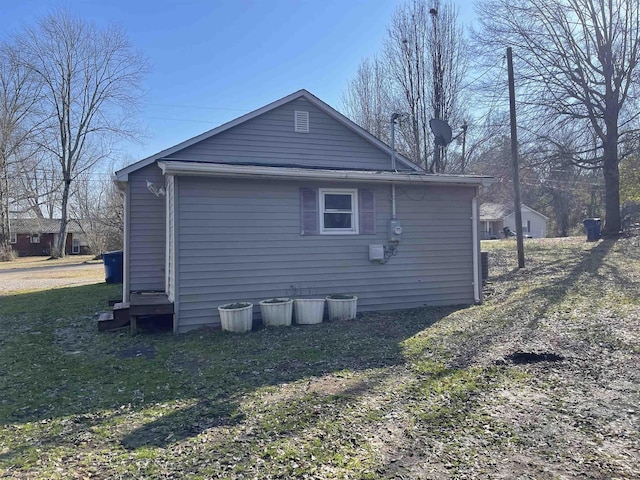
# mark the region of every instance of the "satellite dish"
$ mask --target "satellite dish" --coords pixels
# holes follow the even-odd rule
[[[429,122],[430,127],[435,137],[435,142],[437,145],[444,146],[448,145],[452,140],[452,129],[446,121],[438,119],[431,119]]]

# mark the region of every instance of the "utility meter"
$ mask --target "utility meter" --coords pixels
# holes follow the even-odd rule
[[[390,234],[390,239],[389,237],[390,242],[394,242],[399,243],[403,232],[403,228],[400,224],[398,220],[393,220],[393,218],[390,222],[390,226],[389,230]]]

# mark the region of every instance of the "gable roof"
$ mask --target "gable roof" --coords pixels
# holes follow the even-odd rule
[[[11,233],[20,234],[44,234],[59,233],[60,227],[61,219],[33,218],[19,218],[15,219],[10,219],[10,229]],[[82,231],[78,223],[74,220],[69,220],[67,230],[68,233],[81,233]]]
[[[278,100],[217,127],[130,165],[116,172],[114,177],[118,181],[127,181],[128,174],[193,145],[221,133],[299,98],[303,98],[341,124],[374,146],[391,156],[391,147],[387,145],[376,137],[318,98],[306,90],[302,89]],[[423,169],[396,151],[395,156],[397,162],[417,172],[424,172]]]
[[[479,210],[480,211],[479,218],[482,221],[495,221],[502,220],[506,217],[512,215],[514,212],[513,206],[508,206],[504,204],[487,202],[480,205]],[[521,204],[522,209],[525,209],[533,213],[538,215],[546,220],[549,218],[524,204]]]
[[[509,209],[506,205],[497,203],[482,203],[479,208],[479,217],[481,221],[494,221],[501,220],[509,213]]]

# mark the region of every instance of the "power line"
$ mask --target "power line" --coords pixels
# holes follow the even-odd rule
[[[166,107],[175,108],[198,109],[203,110],[219,110],[232,111],[249,112],[250,110],[236,108],[226,107],[214,107],[202,106],[188,105],[172,104],[152,103],[148,103],[145,105],[154,106]]]
[[[201,123],[205,123],[211,125],[217,123],[213,121],[196,120],[184,119],[173,118],[163,117],[147,116],[144,118],[149,119],[162,120],[174,122],[180,122]]]
[[[482,73],[478,76],[468,82],[464,85],[460,87],[460,90],[464,90],[469,87],[489,73],[491,71],[497,67],[503,65],[498,65],[504,62],[504,57],[502,57],[498,59],[494,65],[487,67],[487,69]]]

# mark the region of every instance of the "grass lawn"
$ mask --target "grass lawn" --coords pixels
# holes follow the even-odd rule
[[[258,330],[242,335],[203,330],[178,336],[151,332],[132,337],[126,333],[97,334],[95,312],[105,308],[107,298],[117,296],[120,286],[101,284],[7,296],[0,299],[0,478],[259,478],[388,478],[640,478],[640,247],[631,239],[586,244],[583,239],[526,241],[526,269],[516,270],[515,241],[487,241],[482,247],[490,252],[491,277],[481,306],[417,309],[391,314],[368,314],[354,321]]]

